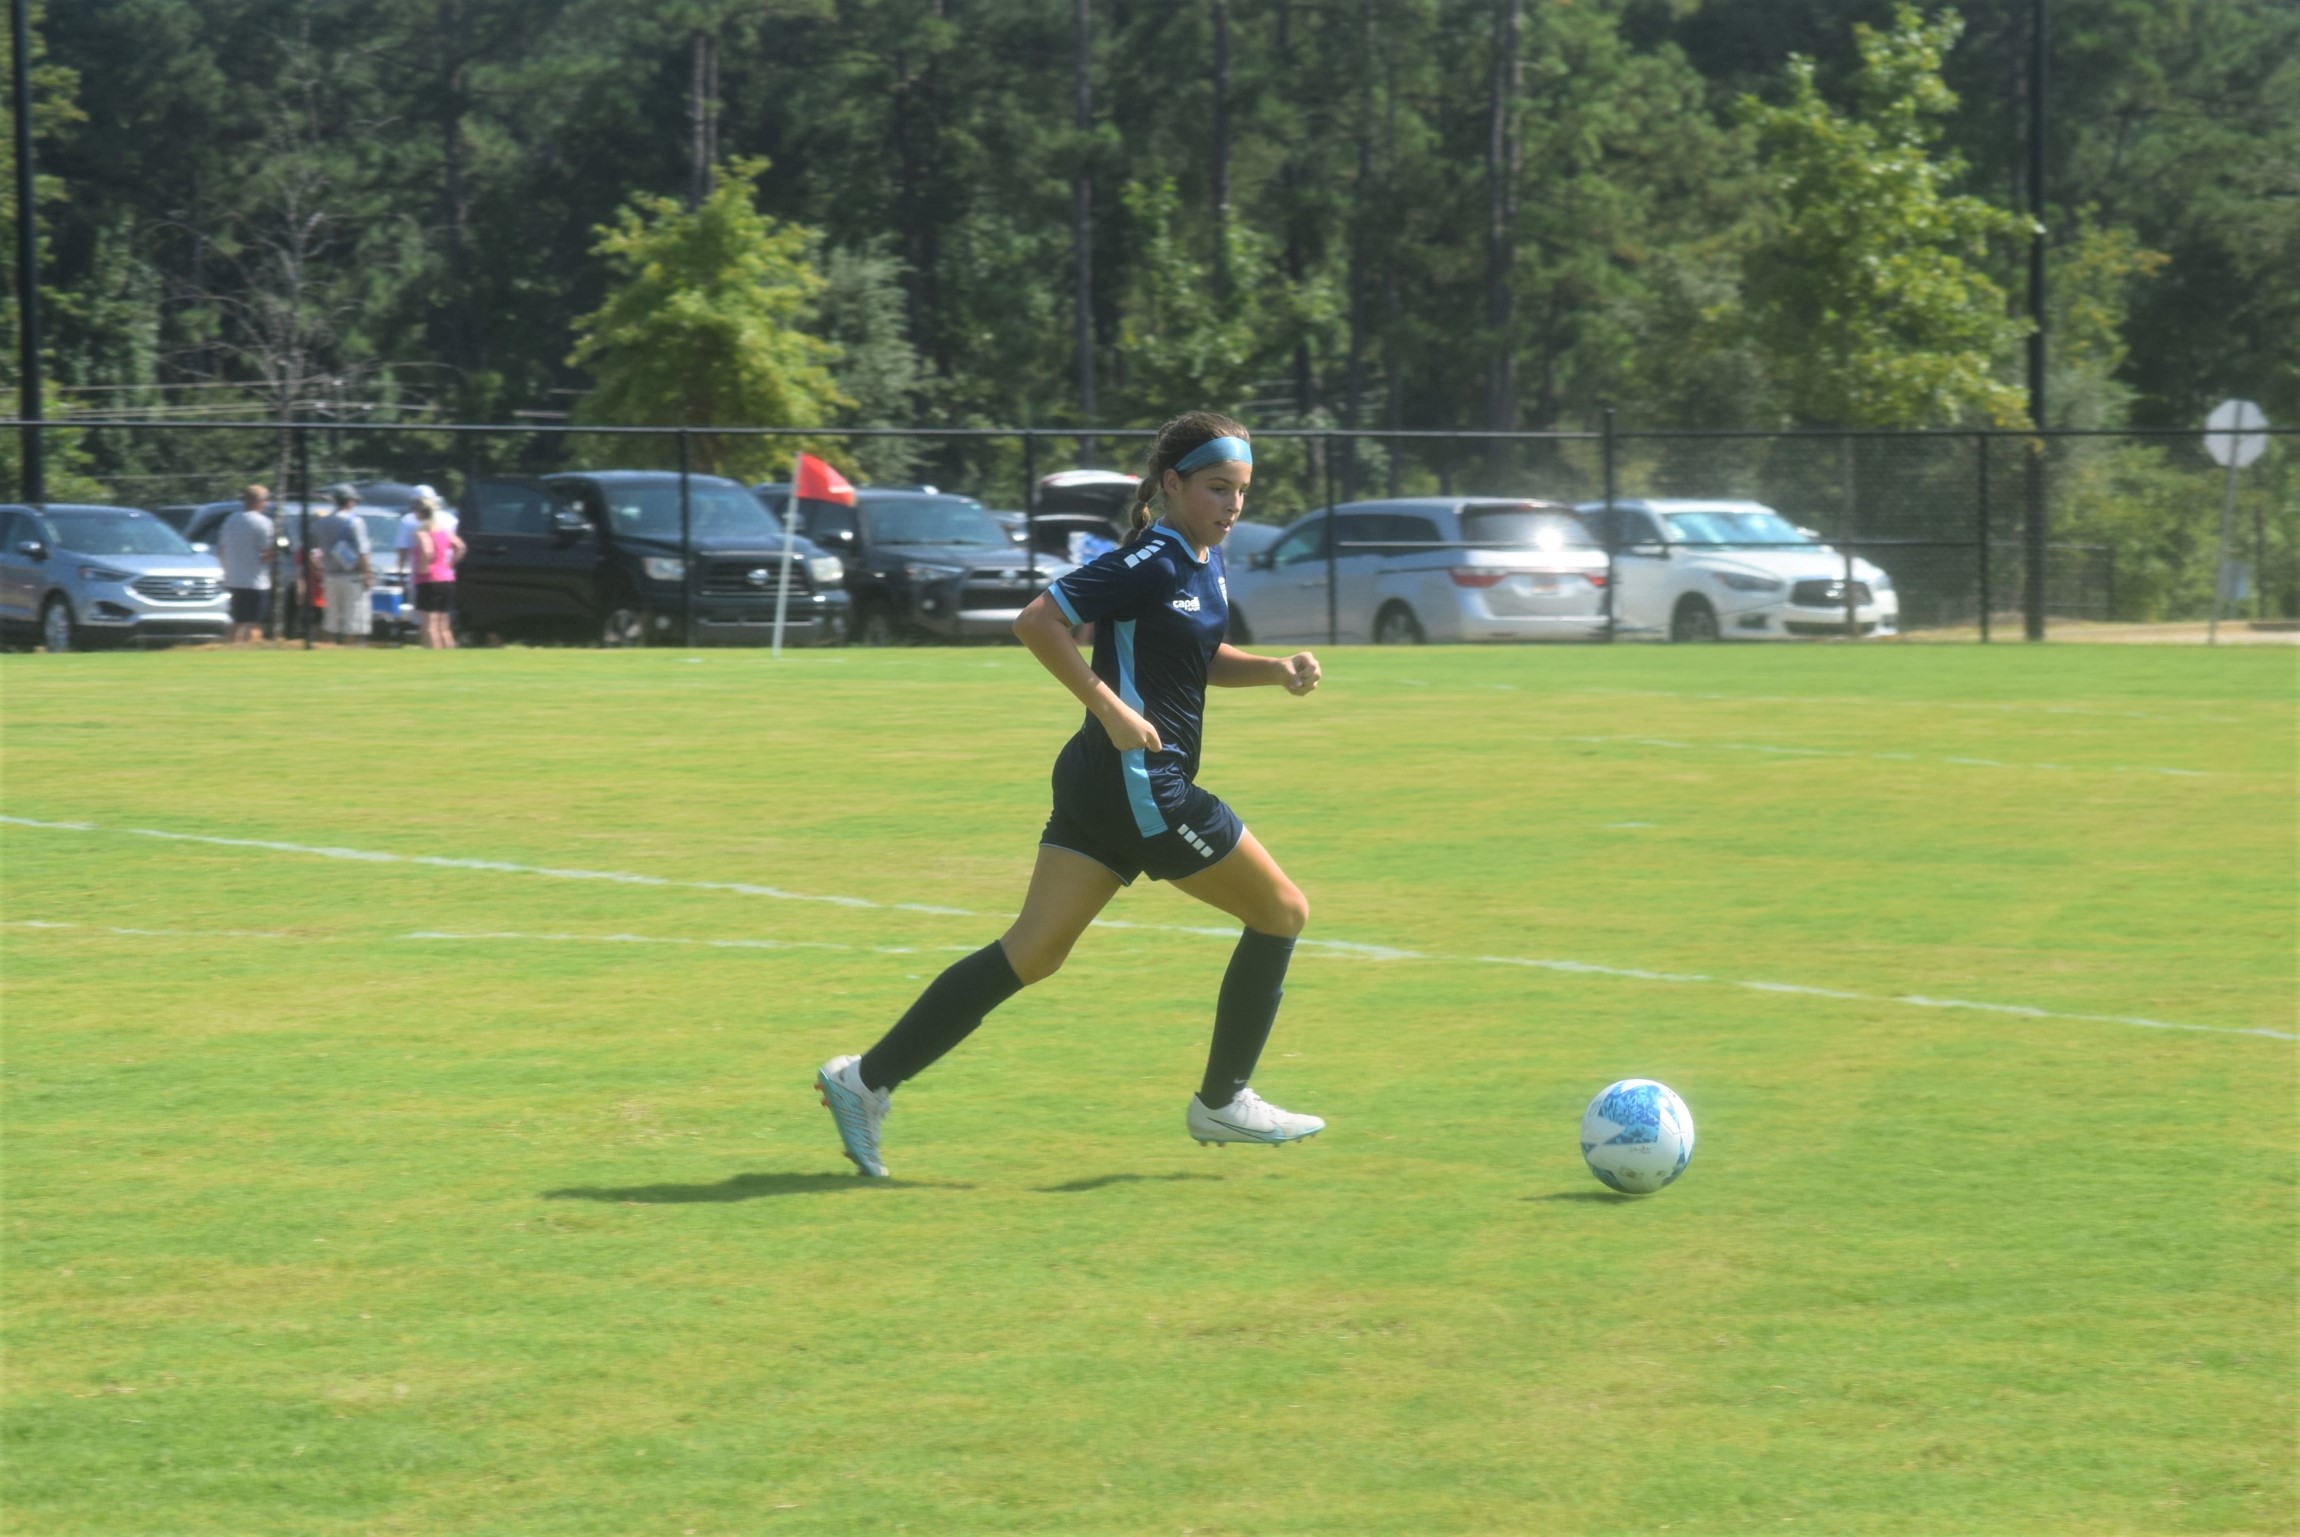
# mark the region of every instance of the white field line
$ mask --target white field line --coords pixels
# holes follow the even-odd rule
[[[2069,1013],[2018,1005],[1906,995],[1873,994],[1760,980],[1727,979],[1552,958],[1444,955],[1356,942],[1303,938],[1296,947],[1339,959],[1410,961],[1511,967],[1661,984],[1719,986],[1781,994],[1932,1009],[1959,1009],[2044,1020],[2117,1024],[2141,1028],[2300,1040],[2300,1034],[2267,1029],[2200,1025],[2138,1017]],[[422,864],[435,867],[724,892],[876,910],[982,917],[968,909],[916,904],[884,904],[853,897],[823,897],[740,882],[690,882],[624,873],[561,869],[490,860],[457,859],[122,828],[123,833],[189,842],[373,862]],[[826,950],[893,954],[936,953],[968,947],[868,947],[813,941],[737,940],[506,931],[421,931],[397,937],[403,940],[655,944],[762,950]],[[1166,925],[1097,918],[1096,927],[1230,939],[1237,930],[1225,927]],[[93,824],[0,816],[0,824],[77,832],[102,831]],[[68,928],[74,925],[15,920],[0,927]],[[108,933],[175,936],[179,931],[106,929]],[[260,931],[229,931],[236,937],[293,938]]]
[[[1630,735],[1579,735],[1554,737],[1549,740],[1576,744],[1623,745],[1678,750],[1751,753],[1776,756],[1912,762],[1928,757],[1932,761],[1956,766],[2067,772],[2070,766],[2051,763],[2017,763],[1978,757],[1854,751],[1739,742],[1694,742]],[[2166,767],[2115,764],[2092,766],[2093,772],[2140,773],[2179,777],[2211,777],[2210,771]]]
[[[832,942],[745,938],[724,939],[650,936],[625,933],[589,934],[558,932],[424,930],[381,937],[392,942],[508,942],[678,946],[749,951],[796,952],[831,952],[901,956],[925,954],[970,953],[978,947],[966,945],[922,946],[874,946]],[[372,943],[374,937],[355,934],[300,934],[276,931],[157,929],[47,920],[0,920],[0,928],[77,932],[129,937],[292,940],[304,943]]]
[[[1707,702],[1802,705],[1851,705],[1875,708],[1923,709],[2124,720],[2171,721],[2181,723],[2245,724],[2243,717],[2172,715],[2133,710],[2116,710],[2022,702],[1883,699],[1866,696],[1822,695],[1766,696],[1716,692],[1582,688],[1571,691],[1581,696],[1600,697],[1692,699]],[[2236,705],[2236,701],[2200,700],[2193,703],[2224,707]]]

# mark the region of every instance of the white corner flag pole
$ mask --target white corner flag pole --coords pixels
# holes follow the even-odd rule
[[[782,652],[788,601],[790,568],[793,557],[795,538],[795,495],[785,514],[785,537],[783,546],[772,642],[772,658],[780,659]]]

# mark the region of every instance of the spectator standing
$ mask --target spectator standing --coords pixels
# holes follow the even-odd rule
[[[270,494],[264,485],[252,484],[243,491],[243,508],[226,519],[217,535],[217,553],[230,597],[233,644],[244,644],[262,638],[272,588],[277,529],[266,511]]]
[[[454,645],[451,623],[456,565],[467,548],[457,533],[453,516],[443,510],[435,493],[427,487],[420,487],[413,506],[417,520],[413,551],[416,603],[423,646],[434,649],[452,649]]]
[[[371,595],[374,584],[371,542],[365,521],[356,514],[357,494],[348,484],[329,488],[333,511],[312,524],[310,559],[315,579],[324,593],[323,631],[335,645],[363,645],[372,628]]]
[[[395,542],[403,592],[413,593],[416,581],[415,540],[421,506],[428,500],[437,510],[435,517],[444,519],[450,533],[458,528],[457,514],[444,508],[433,488],[426,484],[414,487],[409,509],[400,520]]]

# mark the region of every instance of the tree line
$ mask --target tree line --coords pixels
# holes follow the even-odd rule
[[[801,232],[819,289],[791,320],[838,351],[830,368],[855,419],[1140,423],[1188,400],[1254,408],[1264,419],[1365,426],[1579,426],[1606,402],[1651,425],[1932,425],[2016,415],[2020,359],[2027,0],[1972,0],[1929,17],[1864,0],[702,0],[639,7],[620,0],[76,0],[37,16],[39,138],[56,377],[110,406],[196,384],[350,396],[477,419],[564,406],[595,386],[576,323],[606,306],[616,272],[601,239],[643,197],[695,202],[741,161],[764,214]],[[2064,423],[2187,423],[2222,393],[2249,393],[2289,420],[2300,408],[2300,214],[2289,171],[2300,159],[2300,11],[2274,0],[2061,0],[2053,7],[2052,320]]]

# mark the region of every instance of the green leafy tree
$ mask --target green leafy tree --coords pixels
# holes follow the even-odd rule
[[[1127,413],[1139,424],[1152,424],[1182,409],[1239,410],[1272,360],[1257,296],[1270,285],[1268,244],[1237,221],[1226,229],[1228,289],[1222,292],[1183,234],[1176,182],[1170,178],[1128,184],[1122,202],[1133,234],[1131,267],[1117,346],[1127,377]]]
[[[1940,68],[1962,25],[1952,14],[1929,21],[1903,5],[1890,29],[1855,28],[1860,61],[1852,111],[1841,111],[1824,98],[1812,60],[1791,58],[1788,99],[1777,106],[1743,98],[1765,158],[1773,205],[1745,264],[1748,323],[1791,417],[1806,424],[1901,428],[1946,425],[1978,415],[2008,425],[2022,419],[2021,394],[1997,376],[2023,329],[2008,316],[2007,296],[1986,270],[1989,242],[2022,228],[2016,217],[1953,189],[1964,168],[1957,157],[1938,152],[1942,118],[1957,106]]]
[[[35,3],[30,9],[34,27],[27,73],[31,76],[33,133],[41,149],[85,119],[77,99],[79,73],[46,57],[37,28],[43,7]],[[42,433],[42,461],[47,494],[52,499],[107,499],[106,489],[88,473],[91,467],[81,434],[53,426]],[[25,389],[18,371],[19,315],[11,293],[9,302],[0,306],[0,385],[9,415],[20,414]],[[13,135],[0,140],[0,186],[9,189],[0,218],[0,243],[11,255],[10,283],[14,283],[13,260],[17,234],[13,193],[16,165]],[[43,209],[39,241],[43,275],[52,278],[53,250],[45,210],[62,203],[66,192],[59,178],[42,169],[35,191],[36,205]],[[20,496],[23,470],[19,431],[0,431],[0,482]],[[57,422],[70,412],[51,364],[43,395],[44,418]],[[57,290],[51,281],[42,283],[45,310],[52,315],[60,300],[69,305],[69,294]],[[0,35],[0,68],[13,73],[14,59],[11,37]],[[54,351],[54,319],[50,318],[45,354]]]
[[[616,283],[602,307],[576,322],[579,337],[568,361],[591,369],[596,386],[582,401],[576,419],[588,424],[825,427],[851,400],[840,392],[831,373],[838,349],[802,329],[825,285],[809,259],[815,233],[760,212],[756,184],[767,163],[754,158],[728,163],[711,195],[691,210],[669,196],[635,197],[593,249],[610,264]],[[790,458],[790,447],[775,440],[702,433],[690,440],[693,468],[740,477],[763,476]],[[618,439],[614,453],[632,463],[675,464],[677,446],[667,438]]]
[[[934,388],[908,332],[903,263],[883,249],[856,250],[832,247],[822,258],[823,287],[816,301],[812,324],[838,351],[830,370],[835,387],[850,403],[836,417],[839,426],[899,428],[915,424],[929,408]],[[852,471],[874,481],[905,481],[917,478],[927,447],[918,439],[879,437],[849,438],[844,462]]]

